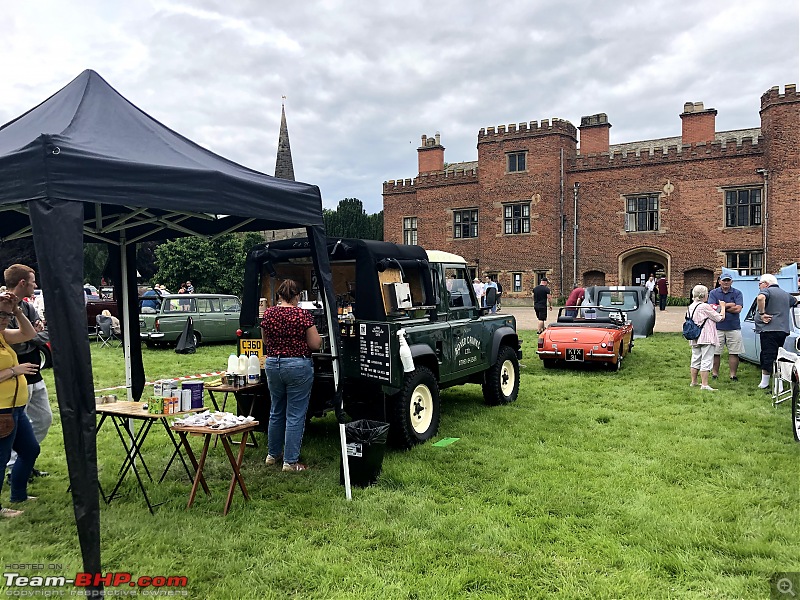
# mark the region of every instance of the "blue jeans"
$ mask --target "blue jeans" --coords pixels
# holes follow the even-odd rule
[[[34,435],[31,424],[25,412],[25,406],[19,406],[12,409],[2,409],[0,413],[7,413],[13,411],[13,418],[16,426],[10,435],[0,440],[0,464],[7,465],[12,449],[18,453],[18,457],[11,470],[11,493],[10,498],[11,502],[22,502],[28,498],[27,489],[28,481],[41,448]],[[3,476],[0,480],[0,491],[5,480]]]
[[[310,395],[314,379],[313,364],[311,358],[287,357],[268,357],[265,362],[265,370],[271,398],[271,409],[268,430],[268,453],[274,457],[284,456],[284,463],[298,463],[304,430],[306,413],[309,405]]]

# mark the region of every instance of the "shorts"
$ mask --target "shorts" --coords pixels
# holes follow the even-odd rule
[[[727,347],[729,355],[741,355],[744,351],[743,340],[741,330],[733,330],[723,331],[717,330],[718,344],[715,351],[715,355],[720,356],[723,350],[723,347]]]
[[[535,312],[538,320],[541,321],[546,321],[547,317],[547,312],[548,312],[546,307],[538,308],[540,307],[534,307]]]
[[[701,371],[712,371],[713,359],[715,346],[712,344],[699,344],[691,346],[692,353],[690,367]]]

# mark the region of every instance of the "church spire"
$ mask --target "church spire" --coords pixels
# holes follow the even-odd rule
[[[295,181],[287,124],[286,120],[284,103],[282,101],[282,111],[275,170],[275,177]],[[283,96],[284,101],[287,97]]]

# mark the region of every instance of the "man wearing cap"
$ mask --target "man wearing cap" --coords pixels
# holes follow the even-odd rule
[[[730,274],[724,272],[719,280],[720,286],[710,291],[708,298],[708,304],[725,304],[725,318],[716,324],[718,340],[713,360],[712,373],[713,380],[718,378],[723,346],[727,347],[730,376],[730,381],[738,381],[737,373],[739,362],[739,354],[744,351],[743,345],[740,318],[740,313],[743,307],[743,295],[740,291],[732,287],[732,278]]]
[[[549,283],[547,278],[543,277],[538,285],[534,287],[532,292],[533,296],[533,305],[538,321],[538,333],[540,334],[544,331],[548,308],[552,310],[552,300],[551,291],[548,285]]]

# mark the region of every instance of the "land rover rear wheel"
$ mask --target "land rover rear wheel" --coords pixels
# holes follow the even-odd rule
[[[414,371],[405,374],[403,387],[400,392],[390,398],[391,404],[389,414],[390,426],[389,439],[393,446],[408,449],[433,437],[437,432],[440,420],[440,404],[438,384],[432,372],[427,367],[418,367]]]
[[[482,388],[485,403],[489,405],[507,404],[516,400],[518,395],[520,379],[518,358],[515,349],[503,344],[499,349],[497,358],[495,362],[485,375],[485,381]]]

